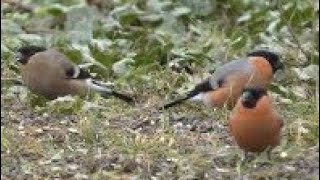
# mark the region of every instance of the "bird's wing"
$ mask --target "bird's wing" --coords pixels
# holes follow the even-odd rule
[[[78,79],[85,79],[92,78],[92,77],[89,72],[83,69],[76,65],[72,67],[71,67],[65,71],[67,78]]]
[[[244,74],[250,74],[252,71],[252,67],[246,59],[243,59],[239,60],[234,60],[222,66],[215,71],[213,75],[208,78],[200,83],[196,85],[194,89],[190,91],[184,96],[180,98],[170,102],[164,105],[164,109],[177,105],[184,101],[194,97],[201,93],[212,91],[222,86],[230,80],[235,79]]]
[[[223,86],[224,83],[230,79],[234,77],[239,77],[244,74],[248,74],[248,73],[252,72],[251,66],[247,60],[234,60],[222,66],[215,71],[213,75],[201,82],[201,83],[197,84],[193,90],[189,92],[187,96],[191,97],[198,94],[202,92],[206,92],[211,91]]]
[[[212,89],[213,90],[218,88],[222,86],[230,79],[238,78],[242,76],[243,75],[249,75],[253,73],[252,67],[248,61],[249,60],[243,59],[239,59],[241,60],[234,60],[224,65],[217,69],[214,73],[210,78],[210,85]]]
[[[61,53],[56,49],[51,49],[47,51],[50,56],[49,58],[48,56],[48,60],[56,61],[59,67],[65,76],[65,78],[72,79],[85,79],[92,78],[92,76],[88,72],[81,68],[77,65],[72,62],[68,57]]]

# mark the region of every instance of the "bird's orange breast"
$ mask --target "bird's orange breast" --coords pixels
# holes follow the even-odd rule
[[[256,108],[250,109],[242,106],[241,102],[238,102],[230,118],[229,123],[230,132],[241,149],[251,152],[260,152],[264,151],[268,147],[274,147],[279,144],[280,135],[280,131],[282,124],[282,122],[278,114],[274,111],[270,101],[267,96],[265,96],[257,103]]]

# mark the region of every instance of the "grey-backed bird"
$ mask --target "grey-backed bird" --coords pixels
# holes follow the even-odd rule
[[[280,62],[280,57],[275,53],[265,50],[258,50],[252,52],[248,54],[246,58],[231,61],[216,69],[216,71],[209,77],[195,86],[192,90],[188,92],[183,96],[164,105],[163,108],[166,109],[173,106],[177,105],[186,100],[193,98],[199,99],[206,105],[214,107],[224,107],[226,104],[229,109],[233,108],[235,104],[240,96],[244,88],[254,87],[263,88],[267,88],[270,83],[272,82],[274,73],[278,70],[283,68],[284,66],[282,62]]]

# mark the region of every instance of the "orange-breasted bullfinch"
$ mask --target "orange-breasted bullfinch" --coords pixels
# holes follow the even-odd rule
[[[241,94],[242,90],[246,87],[259,87],[266,88],[272,81],[274,73],[279,69],[281,69],[285,66],[280,62],[280,57],[275,53],[265,50],[258,50],[252,52],[248,54],[246,58],[232,61],[216,69],[216,70],[211,76],[195,86],[193,90],[190,91],[183,97],[168,103],[163,106],[164,109],[177,105],[184,101],[192,98],[201,100],[206,105],[214,107],[224,107],[225,104],[229,109],[233,108]]]
[[[272,149],[279,144],[280,140],[280,136],[281,130],[283,123],[282,119],[275,109],[272,98],[268,95],[266,90],[261,88],[245,88],[242,94],[231,113],[229,121],[229,129],[231,134],[234,138],[237,144],[245,152],[245,156],[249,152],[259,153],[267,150],[268,154],[268,157],[270,157],[270,153]]]
[[[20,65],[22,78],[27,87],[35,94],[44,96],[46,98],[51,100],[60,96],[71,95],[75,95],[84,96],[91,92],[96,92],[106,99],[112,96],[119,98],[127,102],[133,102],[132,98],[126,95],[117,92],[107,87],[102,85],[102,83],[93,79],[90,74],[72,62],[63,54],[54,48],[48,49],[36,46],[25,46],[27,47],[22,47],[17,50],[16,58]]]

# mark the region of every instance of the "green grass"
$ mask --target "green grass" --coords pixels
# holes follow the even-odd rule
[[[159,97],[165,92],[161,86],[168,86],[165,81],[167,76],[176,77],[173,74],[153,71],[144,87],[134,86],[136,94],[142,93],[143,97],[136,96],[138,104],[132,106],[125,104],[116,99],[105,100],[96,95],[91,99],[83,100],[76,98],[70,105],[62,103],[53,103],[38,107],[37,111],[30,105],[30,101],[16,100],[11,100],[12,105],[6,105],[3,101],[6,115],[20,113],[14,117],[15,121],[11,122],[12,118],[5,116],[2,129],[2,137],[1,144],[4,174],[9,177],[17,177],[7,169],[14,166],[22,168],[19,174],[24,176],[32,171],[34,177],[54,177],[75,176],[81,174],[102,178],[109,177],[136,176],[141,178],[154,176],[163,177],[215,177],[216,172],[218,177],[224,178],[248,175],[253,178],[270,177],[276,178],[288,175],[300,177],[303,171],[280,173],[277,168],[294,162],[301,163],[300,157],[315,156],[308,149],[318,145],[318,116],[313,102],[302,102],[280,106],[285,123],[281,145],[275,149],[271,161],[266,160],[265,156],[260,156],[250,163],[243,165],[239,164],[242,153],[231,139],[226,128],[227,118],[230,112],[224,109],[213,111],[206,107],[192,104],[187,102],[175,108],[161,113],[156,108],[166,100]],[[213,129],[205,133],[190,130],[196,121],[199,127],[201,122],[213,127]],[[89,100],[97,104],[102,108],[87,110],[80,109],[73,103],[82,104]],[[24,122],[29,115],[31,111],[33,115],[22,127],[19,122]],[[68,166],[76,168],[71,173],[66,170]],[[178,86],[167,88],[168,92]],[[316,159],[314,159],[311,167],[316,165]],[[22,159],[12,164],[11,160]],[[57,160],[52,160],[52,156],[57,156]],[[161,92],[152,91],[153,87]],[[267,171],[266,168],[271,168],[272,172]],[[47,163],[44,167],[40,162]],[[70,107],[76,107],[70,112]],[[11,106],[18,110],[13,111]],[[284,152],[286,156],[281,157]]]
[[[129,1],[110,4],[105,12],[96,12],[100,15],[88,17],[89,7],[78,8],[61,3],[61,7],[52,6],[52,1],[43,1],[35,3],[40,9],[32,14],[23,13],[9,6],[3,6],[1,11],[6,25],[2,30],[1,63],[1,174],[2,178],[15,179],[29,178],[34,179],[72,178],[95,179],[127,179],[131,178],[144,179],[156,178],[161,179],[233,179],[237,178],[260,179],[313,179],[317,177],[319,142],[319,112],[316,105],[317,94],[314,80],[319,81],[317,76],[305,81],[300,74],[296,74],[291,68],[304,68],[310,65],[318,65],[318,44],[309,40],[317,36],[318,32],[314,27],[305,25],[318,19],[312,6],[306,2],[298,6],[298,2],[284,1],[288,8],[284,10],[282,19],[276,18],[273,13],[280,13],[274,3],[258,5],[256,1],[217,1],[216,10],[204,16],[193,10],[189,15],[177,7],[197,8],[175,1],[168,5],[155,1],[148,5],[138,1]],[[160,107],[169,100],[186,91],[230,58],[243,57],[247,52],[262,46],[270,48],[281,53],[282,59],[286,66],[284,77],[277,78],[270,89],[284,121],[281,144],[273,150],[272,159],[268,161],[264,154],[257,156],[248,164],[241,164],[242,152],[235,144],[229,134],[227,126],[230,111],[226,109],[214,110],[198,103],[187,102],[165,111],[158,111]],[[14,59],[15,49],[26,44],[43,45],[49,47],[58,47],[73,61],[79,64],[90,60],[89,55],[94,59],[88,70],[100,80],[114,82],[117,90],[134,95],[136,102],[133,106],[114,98],[104,99],[97,95],[91,95],[85,98],[75,97],[49,101],[31,93],[24,87],[18,88],[12,80],[21,80],[19,69]],[[77,13],[90,21],[78,22],[84,28],[66,30],[63,26],[72,27],[73,21],[69,18]],[[112,72],[114,62],[126,62],[129,57],[135,61],[123,68],[124,74]],[[173,63],[182,66],[189,66],[194,72],[193,76],[184,72],[176,73],[169,65]],[[23,34],[18,27],[24,27],[24,30],[36,30],[40,28],[44,32],[35,32],[40,38]],[[302,88],[307,97],[297,96],[296,87]],[[245,12],[249,18],[241,23],[236,21]],[[151,22],[143,21],[146,15],[149,19],[160,17],[161,21]],[[113,12],[115,16],[109,16],[112,5],[119,9]],[[79,31],[79,36],[69,36],[70,31]],[[265,27],[275,26],[271,32],[266,32]],[[301,50],[299,43],[308,48]],[[162,14],[151,7],[158,7]],[[140,11],[128,5],[136,5]],[[68,3],[80,4],[77,0]],[[182,16],[172,16],[180,12]],[[93,42],[89,35],[96,39]],[[298,37],[297,43],[293,37]]]

